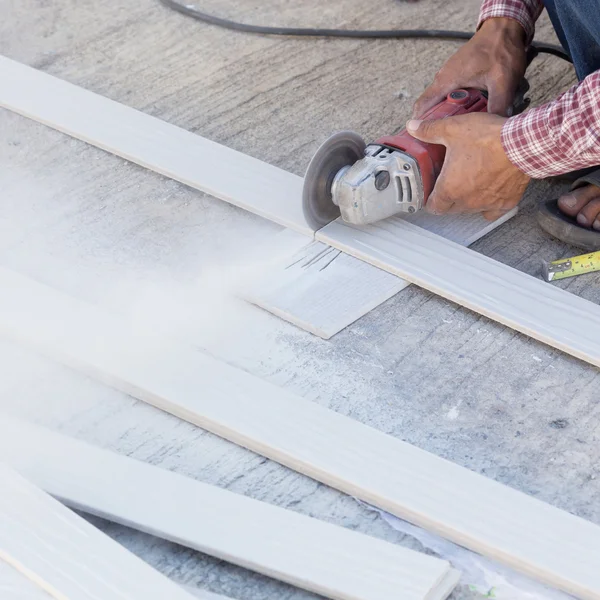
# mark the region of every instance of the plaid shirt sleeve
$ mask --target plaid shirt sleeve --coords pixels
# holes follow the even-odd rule
[[[526,34],[526,42],[528,46],[533,39],[535,28],[535,22],[540,15],[543,9],[543,4],[542,0],[484,0],[481,8],[478,27],[487,19],[500,17],[511,18],[518,21],[524,29]]]
[[[600,70],[595,72],[548,104],[535,108],[507,120],[503,127],[502,142],[509,159],[522,171],[534,178],[541,178],[565,173],[587,167],[600,165]]]
[[[502,143],[509,158],[519,169],[533,178],[541,178],[565,173],[600,164],[600,71],[596,71],[552,102],[507,120],[502,130]],[[533,40],[535,22],[543,10],[543,0],[484,0],[480,13],[479,26],[487,19],[495,17],[506,17],[516,19],[525,29],[527,45]]]

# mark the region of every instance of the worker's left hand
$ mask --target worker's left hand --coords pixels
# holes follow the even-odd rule
[[[493,220],[515,207],[521,199],[530,179],[513,164],[506,155],[501,140],[501,133],[505,118],[487,113],[474,113],[433,121],[408,121],[407,131],[421,141],[444,145],[447,149],[445,161],[432,193],[427,201],[426,208],[428,212],[439,215],[447,213],[482,213],[485,218]]]

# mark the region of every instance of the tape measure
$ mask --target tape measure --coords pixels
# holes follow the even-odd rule
[[[550,281],[562,279],[596,271],[600,271],[600,251],[565,259],[563,259],[543,264],[543,276],[546,281]]]

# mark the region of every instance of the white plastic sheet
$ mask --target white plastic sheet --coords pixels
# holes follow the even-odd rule
[[[372,506],[367,507],[376,512],[394,529],[411,536],[416,539],[426,548],[432,551],[439,557],[449,561],[455,569],[461,570],[462,575],[460,583],[469,587],[486,598],[492,598],[496,600],[573,600],[572,596],[548,587],[511,569],[446,540],[438,536]]]

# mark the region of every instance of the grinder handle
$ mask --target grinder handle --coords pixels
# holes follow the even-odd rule
[[[395,149],[401,150],[414,158],[418,164],[423,184],[424,196],[425,203],[432,191],[443,164],[446,152],[445,146],[427,143],[418,140],[409,134],[406,129],[402,129],[397,135],[381,137],[375,143]],[[437,120],[469,113],[487,111],[487,96],[483,91],[472,89],[458,89],[449,93],[444,100],[421,116],[419,120]]]

